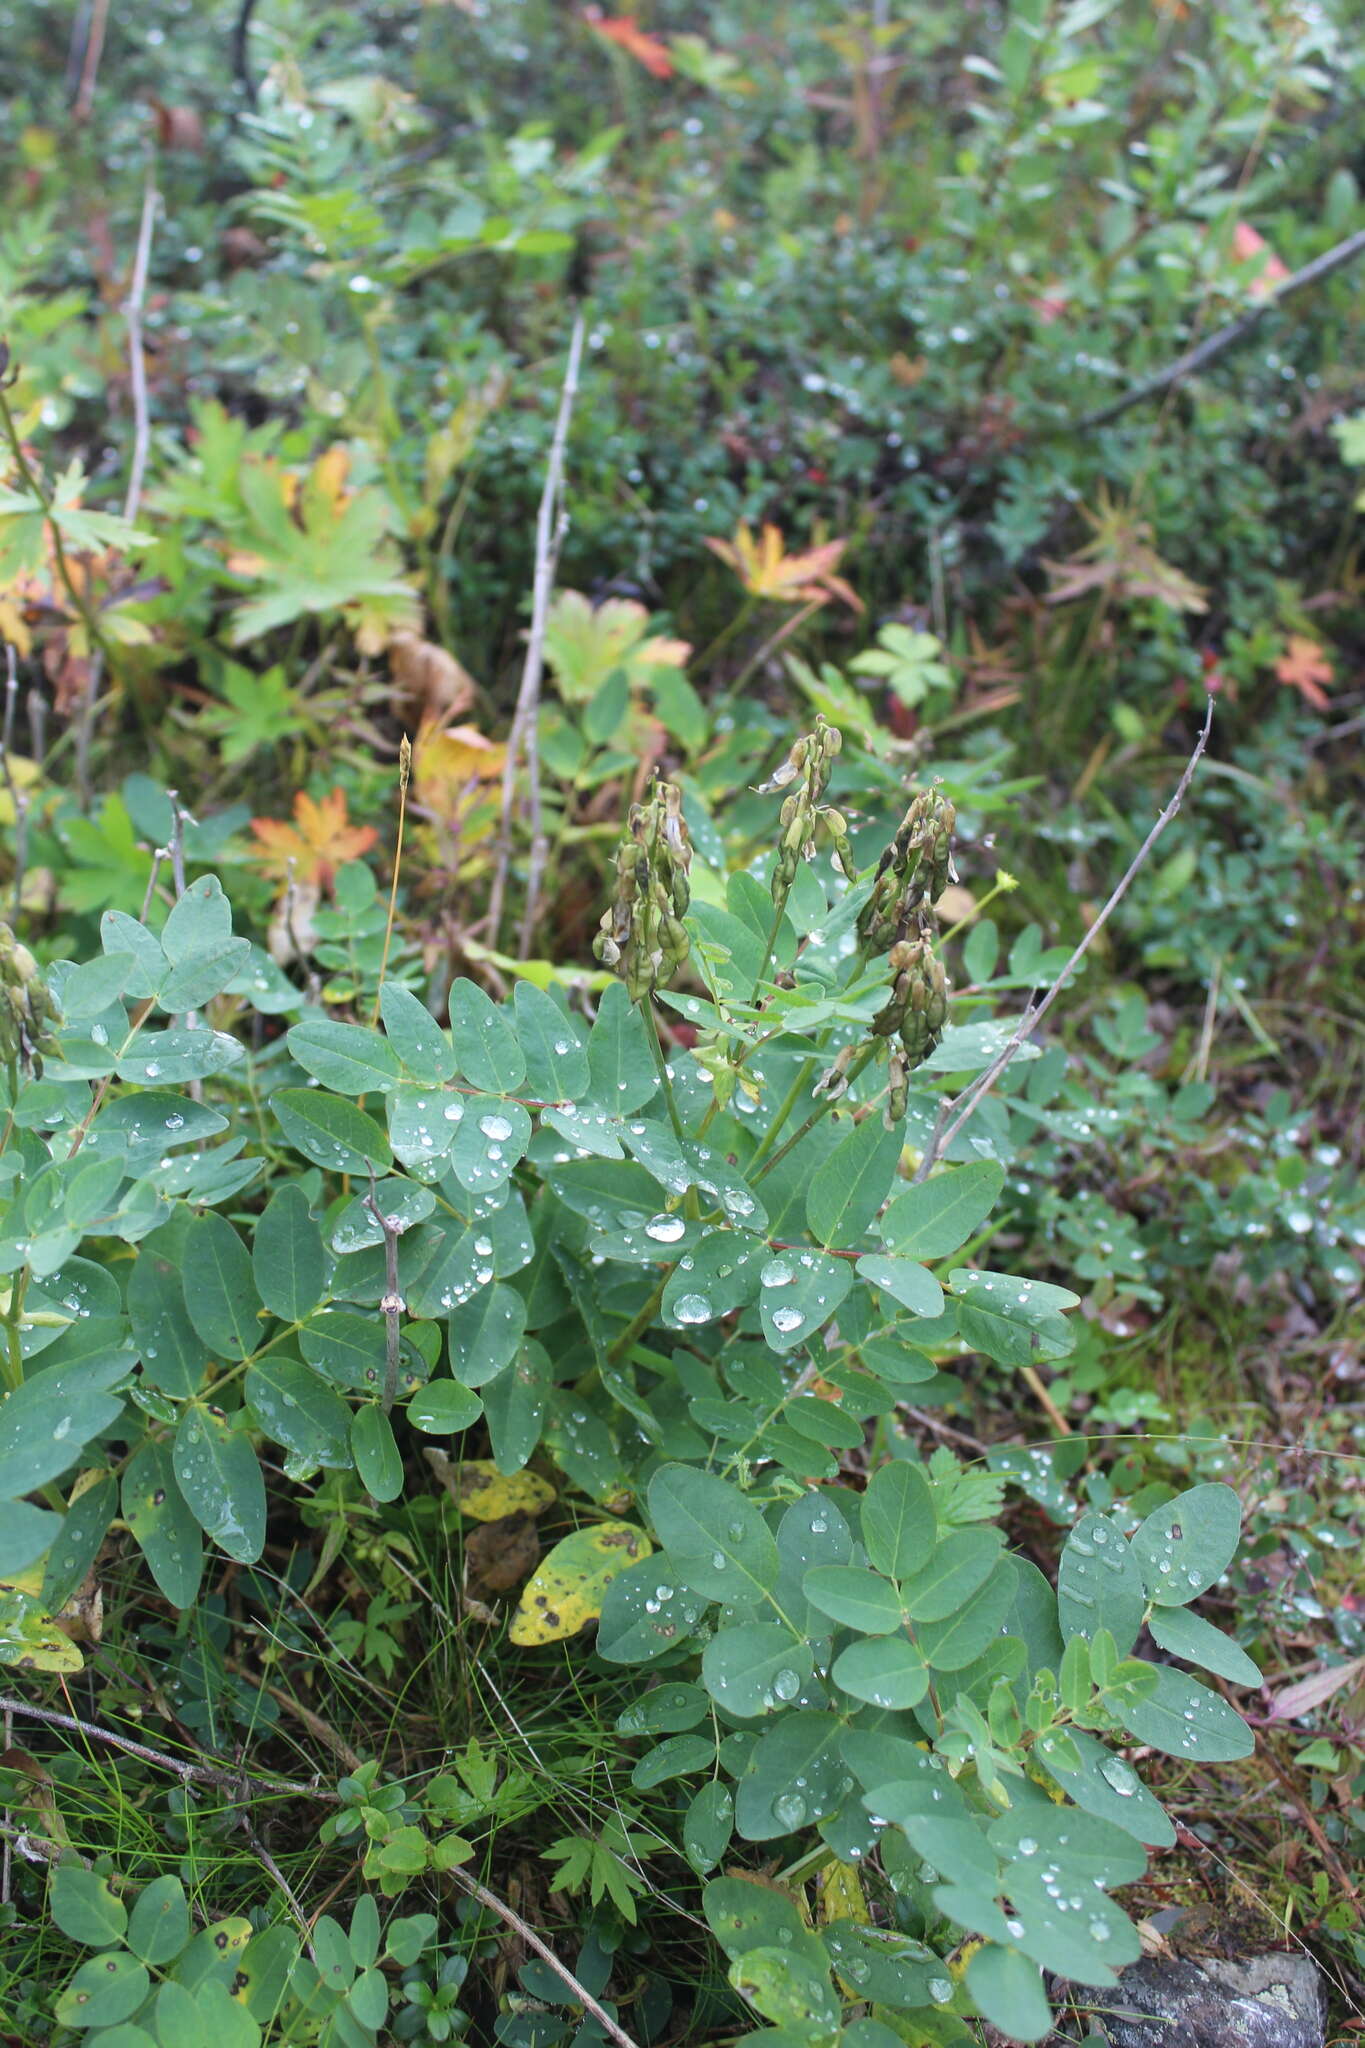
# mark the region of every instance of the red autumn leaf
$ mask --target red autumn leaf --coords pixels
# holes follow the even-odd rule
[[[674,65],[667,46],[657,38],[642,30],[633,16],[605,17],[597,9],[588,9],[585,16],[589,25],[596,34],[614,43],[634,58],[653,76],[661,80],[673,75]]]
[[[1290,276],[1289,270],[1279,257],[1273,253],[1264,238],[1248,223],[1239,221],[1234,227],[1232,241],[1232,253],[1237,263],[1246,263],[1264,254],[1267,258],[1248,287],[1249,296],[1257,299],[1265,297]]]
[[[349,824],[346,795],[336,788],[317,803],[303,791],[296,794],[293,805],[295,823],[269,819],[252,819],[252,830],[263,851],[256,856],[262,870],[284,881],[290,879],[322,889],[331,889],[336,867],[358,858],[376,844],[378,835],[374,827]]]
[[[594,35],[600,35],[643,65],[652,78],[672,78],[673,62],[666,43],[662,43],[656,35],[647,35],[633,14],[602,14],[598,8],[587,8],[587,25]]]
[[[1308,704],[1318,711],[1327,711],[1331,705],[1325,689],[1334,681],[1334,669],[1322,646],[1306,635],[1290,635],[1284,654],[1275,662],[1275,672],[1280,682],[1298,690]]]

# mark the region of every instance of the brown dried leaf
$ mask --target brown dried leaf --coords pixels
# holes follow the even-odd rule
[[[466,1536],[464,1545],[466,1589],[471,1597],[481,1600],[513,1591],[534,1571],[540,1560],[541,1546],[534,1518],[529,1513],[519,1512],[476,1527]]]
[[[474,705],[478,693],[476,683],[458,660],[445,649],[413,632],[397,632],[391,638],[387,653],[401,708],[416,724],[431,720],[442,724],[459,718]]]

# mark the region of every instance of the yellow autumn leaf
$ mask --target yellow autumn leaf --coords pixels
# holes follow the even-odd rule
[[[736,572],[749,595],[779,603],[822,603],[833,596],[860,612],[864,605],[844,579],[835,572],[849,541],[842,537],[798,553],[789,553],[780,528],[766,522],[756,540],[747,522],[741,520],[730,540],[707,537],[705,545]]]
[[[509,1631],[510,1641],[521,1646],[537,1646],[571,1637],[600,1617],[607,1586],[619,1572],[652,1553],[653,1545],[640,1529],[622,1522],[610,1521],[576,1531],[554,1546],[524,1588]]]
[[[43,1573],[42,1561],[28,1570],[0,1582],[0,1664],[52,1673],[77,1673],[84,1667],[82,1654],[49,1613],[44,1612],[40,1595]]]
[[[31,788],[41,780],[41,770],[35,761],[11,752],[7,758],[12,787],[20,794]],[[0,787],[0,826],[11,827],[15,824],[15,804],[9,786]]]
[[[820,1898],[820,1914],[822,1923],[827,1925],[839,1920],[851,1920],[862,1925],[870,1925],[871,1918],[859,1872],[854,1865],[835,1860],[825,1866],[822,1878]]]
[[[517,1513],[539,1515],[554,1501],[554,1491],[548,1482],[531,1472],[524,1470],[508,1475],[501,1474],[490,1460],[466,1461],[451,1471],[449,1481],[451,1491],[462,1514],[478,1521],[489,1522]]]
[[[416,802],[443,822],[462,821],[462,815],[490,786],[501,783],[506,756],[505,746],[490,740],[469,724],[442,729],[432,721],[423,721],[413,749],[413,783]]]

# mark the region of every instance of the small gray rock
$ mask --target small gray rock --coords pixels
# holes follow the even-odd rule
[[[1199,1963],[1179,1958],[1145,1957],[1123,1971],[1119,1989],[1094,2017],[1115,2048],[1324,2048],[1326,2003],[1319,1972],[1309,1956],[1273,1951],[1229,1961],[1209,1956]]]

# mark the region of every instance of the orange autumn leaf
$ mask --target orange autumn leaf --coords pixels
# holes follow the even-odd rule
[[[747,523],[741,520],[731,540],[708,538],[705,545],[736,572],[750,595],[779,603],[822,603],[835,596],[859,612],[864,607],[847,582],[834,573],[848,543],[846,539],[838,539],[796,554],[787,554],[782,533],[774,524],[765,524],[756,541]]]
[[[414,793],[419,804],[445,821],[454,821],[484,786],[501,782],[506,759],[506,746],[487,739],[478,729],[468,724],[442,729],[433,721],[425,721],[418,734],[413,753]]]
[[[336,868],[363,855],[377,843],[378,834],[372,826],[356,826],[348,823],[346,795],[335,788],[318,802],[303,792],[296,793],[293,804],[294,822],[256,818],[251,821],[252,830],[262,850],[256,857],[259,867],[284,882],[290,879],[322,889],[331,889]]]
[[[606,17],[594,8],[586,10],[585,18],[594,33],[614,43],[637,61],[653,76],[661,80],[673,75],[674,65],[667,46],[657,38],[642,30],[633,15]]]
[[[1318,711],[1327,711],[1331,705],[1325,689],[1334,681],[1334,669],[1321,644],[1307,636],[1295,634],[1289,637],[1284,654],[1275,662],[1275,672],[1280,682],[1298,690],[1306,702]]]

